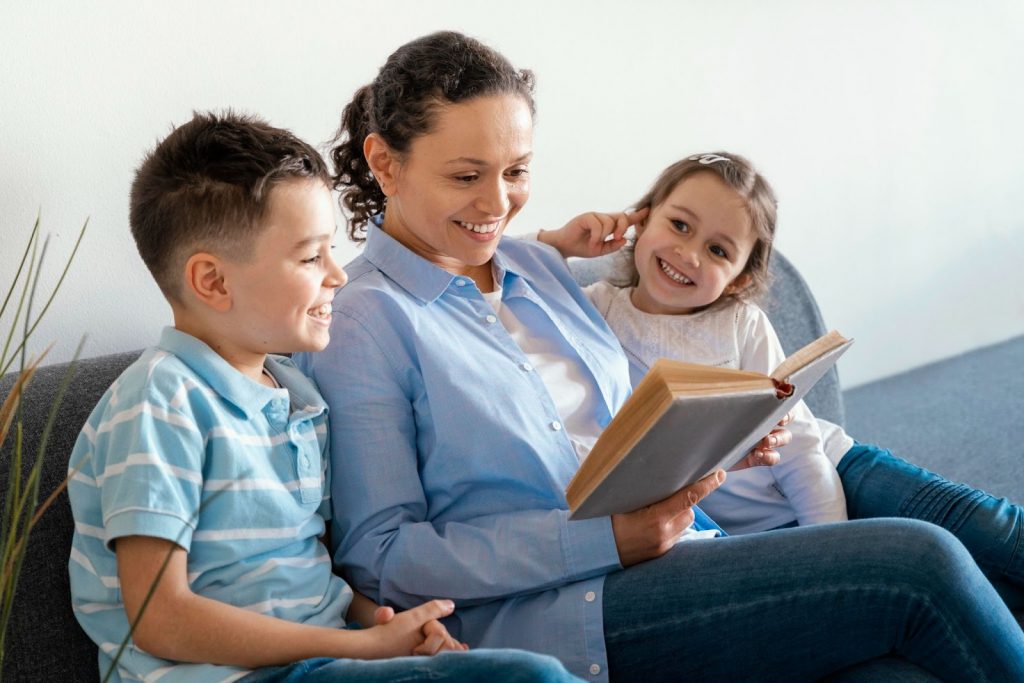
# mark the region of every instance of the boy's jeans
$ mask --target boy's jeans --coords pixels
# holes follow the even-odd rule
[[[417,681],[447,681],[453,683],[495,683],[499,681],[514,683],[579,683],[580,679],[571,676],[556,658],[515,650],[490,650],[482,649],[465,652],[444,652],[432,657],[404,657],[380,660],[358,660],[321,658],[304,660],[291,665],[258,670],[241,679],[239,683],[403,683]]]

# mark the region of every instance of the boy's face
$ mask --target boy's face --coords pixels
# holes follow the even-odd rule
[[[655,314],[686,314],[711,304],[722,296],[742,289],[749,284],[749,277],[744,271],[756,239],[744,199],[712,172],[698,172],[683,179],[660,205],[654,207],[639,233],[634,252],[639,281],[631,297],[635,306],[645,312]]]
[[[336,228],[330,192],[321,182],[302,178],[281,182],[271,192],[263,230],[258,236],[248,262],[225,262],[225,282],[232,299],[226,322],[231,328],[227,333],[239,352],[257,354],[322,350],[328,344],[332,302],[336,290],[346,282],[346,275],[331,256],[330,249]]]

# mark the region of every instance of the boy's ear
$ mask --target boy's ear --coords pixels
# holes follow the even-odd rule
[[[224,262],[216,256],[205,252],[199,252],[192,255],[185,264],[185,281],[187,292],[200,302],[218,312],[227,312],[231,306],[231,296],[225,284]]]
[[[373,175],[385,196],[391,196],[395,189],[395,182],[399,168],[399,161],[397,156],[386,142],[377,133],[372,133],[365,138],[363,146],[363,152]]]
[[[748,288],[752,284],[753,278],[747,271],[738,276],[724,289],[723,294],[728,295],[734,295]]]

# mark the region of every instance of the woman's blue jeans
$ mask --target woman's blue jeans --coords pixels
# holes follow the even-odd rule
[[[812,681],[855,664],[894,653],[947,681],[1024,681],[1024,633],[963,545],[949,531],[915,520],[876,519],[682,543],[662,557],[607,576],[603,604],[610,673],[613,681]]]
[[[362,660],[319,658],[305,660],[289,665],[258,670],[241,679],[240,683],[401,683],[424,681],[460,683],[494,683],[498,681],[514,683],[580,683],[580,679],[570,675],[558,660],[552,657],[518,650],[492,650],[482,649],[465,652],[444,652],[432,657],[404,657],[380,660]]]
[[[1016,610],[1024,607],[1024,510],[1019,506],[966,485],[953,483],[936,474],[911,464],[878,447],[858,443],[846,453],[837,466],[845,491],[849,519],[896,517],[917,519],[933,523],[950,531],[963,543],[1010,608]]]

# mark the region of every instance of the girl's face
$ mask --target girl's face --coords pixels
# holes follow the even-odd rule
[[[756,238],[744,199],[713,172],[698,172],[684,178],[660,205],[654,207],[639,233],[634,253],[639,282],[632,294],[632,302],[639,310],[654,314],[687,314],[712,304],[722,296],[742,290],[750,283],[750,276],[744,271]]]
[[[515,95],[481,96],[465,102],[443,106],[438,112],[433,131],[413,140],[407,153],[382,163],[367,155],[387,197],[383,228],[390,235],[418,254],[453,274],[472,276],[490,261],[506,226],[527,201],[529,194],[528,165],[532,156],[532,116],[526,101]]]

